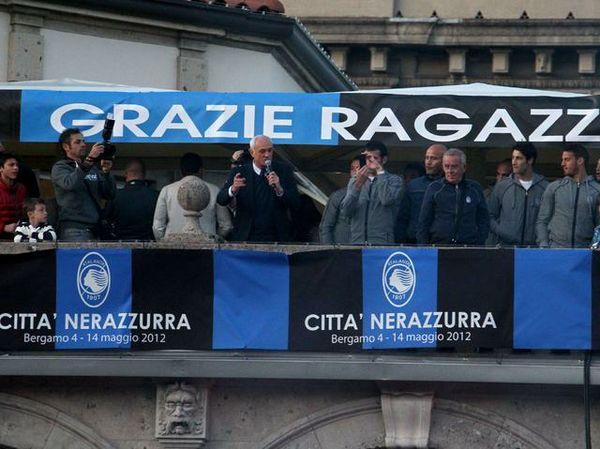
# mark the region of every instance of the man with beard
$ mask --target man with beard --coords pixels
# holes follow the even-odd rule
[[[512,245],[527,246],[536,245],[535,226],[544,191],[548,185],[548,181],[541,175],[535,173],[533,169],[537,156],[537,149],[531,143],[519,143],[513,147],[512,158],[512,174],[497,183],[488,202],[491,220],[490,224],[492,233],[496,236],[498,243],[502,245]]]
[[[568,248],[583,247],[589,247],[593,236],[595,226],[599,223],[599,212],[600,186],[595,180],[593,176],[588,176],[586,167],[589,160],[588,151],[582,145],[574,144],[563,149],[561,165],[565,176],[549,184],[544,194],[536,225],[538,243],[540,247]]]
[[[428,186],[434,181],[443,177],[442,160],[443,155],[447,148],[441,144],[433,144],[426,150],[424,162],[425,168],[425,175],[412,180],[408,184],[406,193],[403,197],[396,225],[396,242],[413,244],[416,243],[416,231],[423,198]]]
[[[59,239],[66,241],[85,241],[96,240],[99,236],[98,230],[101,218],[101,200],[112,200],[116,193],[116,183],[111,171],[113,164],[113,160],[102,160],[101,156],[104,151],[102,143],[95,143],[86,157],[86,145],[83,135],[79,129],[70,128],[63,131],[59,137],[58,146],[63,155],[62,159],[55,163],[52,168],[51,175],[53,185],[59,210]]]

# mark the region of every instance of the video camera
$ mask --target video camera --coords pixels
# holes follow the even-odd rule
[[[104,127],[102,133],[102,144],[104,147],[104,152],[100,155],[100,160],[114,160],[115,155],[116,151],[116,147],[111,141],[114,125],[115,123],[113,114],[108,113],[105,120]]]

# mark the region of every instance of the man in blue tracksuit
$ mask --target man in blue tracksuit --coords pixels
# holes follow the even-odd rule
[[[465,178],[466,166],[466,155],[460,149],[450,149],[444,153],[442,164],[444,171],[444,177],[430,184],[425,194],[417,228],[417,243],[422,244],[479,245],[484,245],[489,232],[490,224],[489,214],[481,185],[475,181]]]

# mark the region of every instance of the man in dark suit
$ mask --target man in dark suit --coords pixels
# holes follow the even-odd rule
[[[291,169],[285,165],[272,160],[274,152],[273,144],[269,137],[260,135],[253,138],[250,143],[250,153],[252,157],[252,161],[241,166],[233,168],[230,173],[227,181],[217,196],[217,203],[226,207],[235,197],[236,211],[234,219],[233,241],[263,242],[288,242],[292,240],[292,229],[289,215],[299,207],[299,197],[296,184]]]

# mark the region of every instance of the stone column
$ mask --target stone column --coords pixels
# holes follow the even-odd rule
[[[182,34],[179,40],[179,45],[180,53],[177,62],[177,88],[181,90],[190,91],[206,91],[208,86],[206,47],[206,43],[186,34]]]
[[[37,16],[19,13],[13,13],[11,16],[11,30],[9,35],[7,81],[15,81],[38,80],[43,79],[43,37],[40,31],[43,24],[43,19]]]
[[[492,49],[492,72],[496,74],[508,74],[510,70],[510,54],[512,50],[508,49]]]
[[[585,49],[583,50],[578,50],[579,58],[579,63],[578,65],[580,74],[591,75],[596,73],[596,65],[597,49]]]
[[[552,73],[552,58],[554,51],[553,49],[534,49],[535,55],[535,70],[537,74],[543,75]]]
[[[449,72],[454,75],[464,75],[466,71],[466,57],[467,49],[448,49],[449,59]]]
[[[381,401],[385,432],[385,445],[389,448],[410,448],[415,449],[428,447],[430,427],[431,425],[431,413],[433,401],[433,395],[429,393],[395,392],[384,392],[381,396]]]
[[[370,65],[371,71],[376,72],[383,72],[387,71],[387,65],[388,49],[383,47],[371,47],[369,48],[371,56],[370,61]]]

